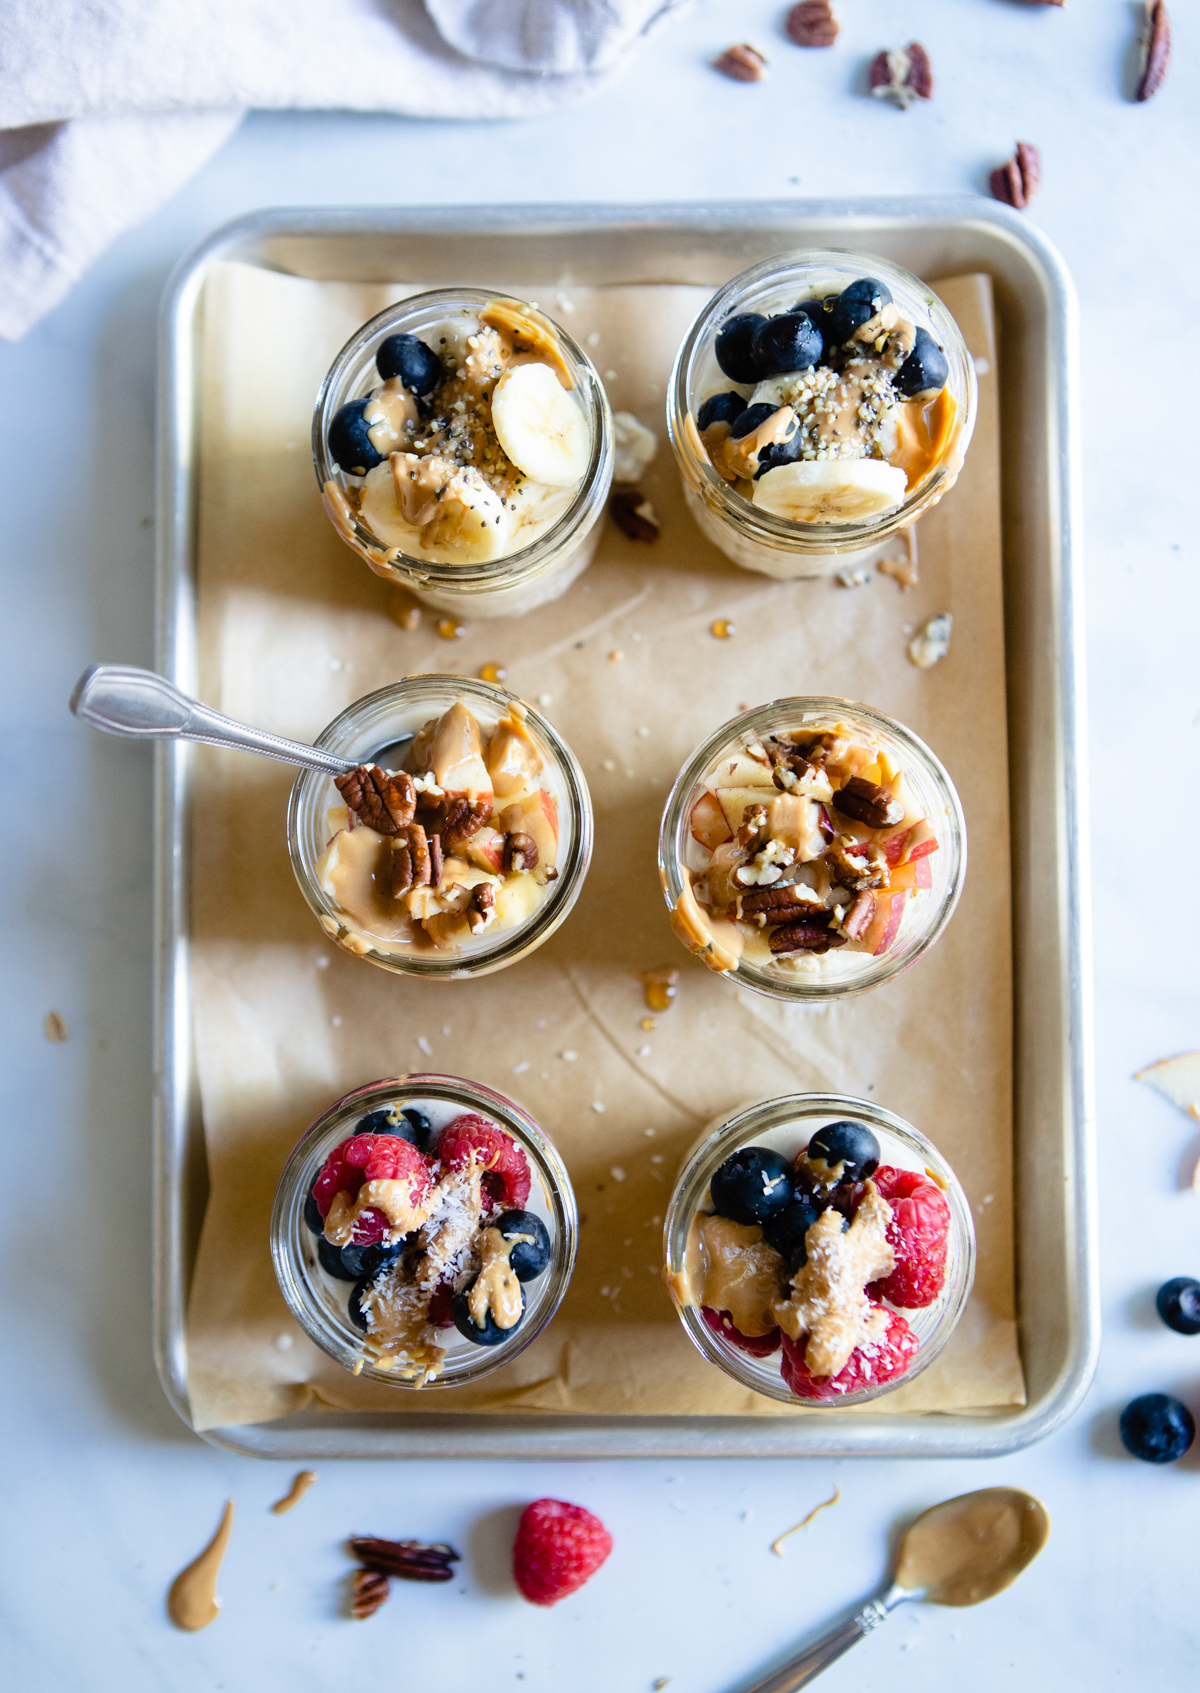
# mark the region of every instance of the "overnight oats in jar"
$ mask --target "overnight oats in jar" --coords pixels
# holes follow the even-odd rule
[[[414,1075],[363,1086],[331,1105],[300,1138],[278,1183],[271,1223],[272,1259],[284,1298],[309,1337],[351,1372],[406,1388],[467,1384],[510,1361],[546,1327],[565,1295],[576,1252],[577,1212],[569,1176],[555,1148],[524,1110],[497,1092],[459,1077]]]
[[[750,1106],[705,1132],[686,1158],[670,1202],[664,1233],[664,1280],[689,1338],[709,1360],[751,1389],[782,1402],[837,1407],[869,1402],[912,1379],[940,1353],[966,1306],[974,1274],[974,1237],[970,1207],[952,1170],[929,1141],[901,1118],[864,1100],[835,1095],[796,1094]]]
[[[820,1002],[873,988],[912,964],[940,936],[957,903],[966,870],[965,824],[958,796],[944,767],[911,731],[867,706],[831,697],[796,697],[747,711],[718,730],[687,762],[668,799],[660,832],[659,870],[675,933],[711,970],[727,974],[740,985],[785,1000]]]
[[[875,546],[914,521],[948,491],[959,473],[974,425],[977,395],[975,368],[955,321],[932,290],[908,272],[875,256],[813,250],[782,254],[751,268],[725,285],[698,317],[677,356],[668,401],[668,423],[689,506],[702,531],[736,564],[780,578],[822,575],[839,567],[845,553]]]
[[[315,406],[312,436],[314,464],[326,511],[342,539],[378,574],[406,586],[430,606],[471,616],[517,615],[557,597],[587,568],[597,545],[613,467],[613,423],[603,387],[586,353],[534,305],[476,289],[456,288],[410,296],[371,319],[348,341],[329,370]]]
[[[329,938],[345,950],[395,973],[454,978],[491,973],[528,955],[557,929],[577,899],[592,855],[592,808],[585,778],[572,752],[545,719],[503,688],[474,679],[430,674],[410,677],[357,701],[324,730],[315,744],[347,759],[347,773],[336,778],[305,770],[293,785],[288,812],[289,851],[300,888]]]

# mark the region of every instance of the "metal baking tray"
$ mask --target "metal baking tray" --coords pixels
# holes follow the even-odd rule
[[[264,1424],[207,1430],[204,1438],[242,1453],[290,1459],[397,1456],[579,1457],[804,1455],[997,1456],[1028,1446],[1068,1419],[1089,1385],[1098,1345],[1088,868],[1085,837],[1085,717],[1075,296],[1068,274],[1052,246],[1021,215],[980,198],[705,203],[701,204],[266,210],[225,225],[182,259],[166,290],[161,317],[158,424],[157,667],[186,690],[195,690],[195,528],[198,427],[197,363],[205,276],[215,260],[232,259],[314,279],[380,281],[493,274],[530,293],[554,284],[719,283],[775,251],[806,245],[874,250],[926,277],[985,270],[994,280],[1000,344],[1003,543],[1012,818],[1018,1330],[1029,1399],[1026,1407],[972,1415],[820,1415],[785,1418],[306,1413]],[[157,747],[155,896],[154,1339],[157,1368],[168,1399],[188,1422],[185,1304],[208,1190],[192,1038],[189,965],[189,751],[181,742]]]

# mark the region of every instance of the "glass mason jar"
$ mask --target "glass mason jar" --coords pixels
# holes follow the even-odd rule
[[[965,879],[967,856],[966,829],[961,804],[948,772],[925,744],[909,730],[872,707],[828,696],[784,698],[745,712],[721,727],[698,748],[679,774],[666,803],[659,839],[659,874],[675,934],[705,965],[753,991],[791,1002],[821,1003],[870,990],[905,970],[938,939],[953,914]],[[713,916],[693,891],[709,867],[710,852],[693,835],[693,808],[712,791],[708,784],[724,763],[744,757],[744,749],[770,736],[842,728],[878,750],[902,775],[909,799],[927,820],[938,846],[932,850],[926,840],[920,857],[889,871],[889,883],[905,894],[897,908],[894,895],[881,887],[876,896],[877,910],[892,920],[881,922],[876,936],[881,950],[866,951],[843,945],[827,951],[772,954],[762,928]],[[762,789],[768,803],[780,796],[773,786]],[[752,789],[733,790],[752,800]]]
[[[931,288],[904,269],[877,256],[826,250],[786,252],[761,262],[732,279],[703,309],[685,338],[675,362],[668,393],[668,425],[688,504],[703,533],[739,566],[783,579],[823,575],[840,568],[845,554],[873,547],[912,523],[946,494],[958,476],[974,428],[977,400],[976,369],[956,323]],[[924,408],[922,454],[910,469],[908,490],[899,504],[869,519],[837,522],[803,522],[768,511],[737,492],[714,467],[698,431],[697,416],[704,401],[714,394],[735,390],[748,399],[754,384],[736,384],[719,369],[714,350],[717,332],[728,317],[751,311],[768,316],[789,310],[802,300],[832,294],[867,276],[885,284],[902,316],[930,333],[944,352],[950,371],[943,395]]]
[[[358,1088],[330,1105],[302,1135],[288,1159],[276,1191],[271,1220],[271,1253],[276,1276],[289,1309],[311,1339],[339,1364],[356,1375],[402,1389],[455,1387],[471,1383],[507,1364],[545,1329],[560,1305],[570,1280],[576,1255],[578,1218],[575,1198],[567,1170],[557,1150],[529,1114],[502,1094],[473,1081],[451,1076],[419,1075],[379,1080]],[[332,1276],[318,1258],[318,1236],[305,1217],[314,1182],[332,1149],[355,1133],[355,1124],[369,1114],[390,1107],[415,1109],[429,1120],[435,1135],[462,1113],[478,1113],[493,1121],[525,1151],[532,1180],[525,1209],[539,1218],[549,1235],[551,1254],[547,1269],[524,1284],[525,1313],[509,1338],[491,1346],[472,1343],[453,1327],[437,1330],[446,1352],[438,1375],[423,1381],[419,1373],[408,1376],[382,1365],[348,1314],[353,1281]]]
[[[453,288],[412,295],[392,305],[362,326],[340,351],[323,382],[313,414],[312,447],[315,470],[326,512],[341,537],[378,574],[406,587],[431,607],[469,617],[520,615],[561,595],[589,564],[597,547],[613,469],[613,421],[603,385],[588,356],[566,332],[529,304],[477,288]],[[348,402],[368,396],[381,382],[374,358],[385,338],[402,333],[435,341],[450,320],[473,317],[493,303],[509,307],[529,318],[556,346],[592,436],[590,461],[577,490],[551,502],[549,518],[535,525],[531,541],[485,562],[439,562],[401,550],[374,535],[356,506],[364,479],[340,468],[329,451],[329,429],[337,412]]]
[[[316,746],[368,764],[384,753],[383,764],[398,767],[407,751],[406,740],[460,700],[488,732],[513,707],[524,714],[524,724],[543,761],[542,784],[555,805],[557,833],[557,878],[546,883],[540,901],[523,921],[502,929],[494,923],[456,949],[418,948],[381,915],[376,924],[356,922],[334,895],[321,863],[332,834],[327,813],[344,802],[331,777],[312,771],[301,771],[290,793],[287,820],[289,852],[296,879],[307,902],[330,939],[349,952],[391,972],[428,979],[458,979],[489,974],[528,956],[555,932],[577,900],[590,862],[593,839],[593,811],[586,779],[575,755],[546,719],[503,688],[474,678],[426,673],[408,677],[354,702],[320,733]]]
[[[875,1400],[913,1379],[937,1357],[955,1329],[968,1300],[974,1277],[975,1241],[970,1205],[951,1167],[926,1138],[896,1114],[863,1099],[832,1094],[798,1093],[746,1106],[732,1116],[708,1127],[685,1156],[672,1194],[664,1226],[664,1279],[688,1337],[708,1360],[750,1389],[797,1408],[838,1409]],[[881,1163],[928,1174],[942,1192],[950,1209],[945,1281],[937,1300],[923,1309],[901,1309],[920,1346],[906,1370],[893,1380],[810,1400],[796,1395],[780,1374],[780,1348],[758,1357],[736,1345],[701,1315],[706,1268],[703,1246],[693,1225],[698,1216],[713,1210],[709,1184],[721,1164],[740,1147],[768,1146],[793,1161],[820,1126],[848,1118],[869,1126],[880,1143]]]

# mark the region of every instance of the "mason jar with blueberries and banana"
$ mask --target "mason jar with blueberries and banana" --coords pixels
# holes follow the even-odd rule
[[[781,579],[824,574],[839,567],[845,553],[872,547],[916,520],[948,491],[959,474],[974,425],[977,392],[974,365],[956,324],[933,290],[906,271],[875,256],[810,251],[777,256],[727,283],[698,317],[678,354],[668,399],[668,422],[690,510],[704,533],[737,564]]]

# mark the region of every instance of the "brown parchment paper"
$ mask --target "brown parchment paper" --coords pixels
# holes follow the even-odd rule
[[[660,452],[642,484],[663,521],[656,546],[628,541],[609,524],[593,566],[562,600],[520,619],[472,622],[461,640],[439,639],[431,613],[410,633],[393,621],[402,593],[372,575],[336,537],[320,509],[308,451],[312,399],[331,357],[362,320],[414,288],[328,284],[221,262],[207,280],[203,310],[198,612],[201,696],[230,715],[306,740],[355,698],[407,672],[505,666],[508,686],[541,705],[581,757],[595,801],[597,848],[583,897],[561,930],[532,959],[478,982],[420,984],[390,976],[329,946],[296,890],[285,849],[286,768],[247,756],[198,748],[194,788],[192,957],[196,1043],[211,1188],[189,1304],[189,1394],[197,1428],[265,1420],[308,1406],[382,1410],[809,1415],[750,1393],[707,1364],[688,1343],[659,1282],[661,1221],[678,1160],[707,1120],[752,1098],[818,1087],[868,1095],[915,1122],[953,1162],[973,1205],[980,1245],[975,1293],[943,1357],[885,1403],[888,1412],[968,1411],[1023,1402],[1014,1315],[1011,1131],[1010,903],[995,373],[988,279],[968,276],[938,284],[981,365],[979,423],[959,484],[920,524],[920,585],[904,593],[886,576],[850,590],[826,580],[779,583],[735,568],[701,536],[686,512],[661,417],[671,355],[709,290],[680,286],[548,290],[542,301],[592,352],[616,407],[634,411],[660,434]],[[565,1304],[544,1335],[510,1366],[474,1389],[399,1391],[353,1379],[305,1339],[278,1294],[267,1247],[271,1198],[287,1153],[313,1116],[353,1084],[418,1068],[470,1075],[521,1100],[557,1142],[572,1172],[582,1217],[579,1262]],[[901,979],[828,1011],[787,1007],[742,993],[688,957],[669,931],[654,860],[660,811],[675,773],[700,739],[743,706],[794,692],[860,697],[911,725],[941,755],[960,789],[969,825],[970,867],[959,911],[939,945]],[[955,616],[949,659],[926,673],[907,662],[906,639],[931,612]],[[647,1032],[639,971],[670,963],[682,971],[676,1003]],[[709,632],[718,617],[737,625],[730,640]]]

